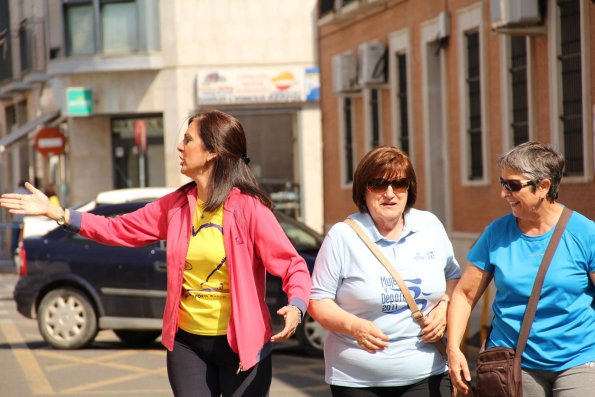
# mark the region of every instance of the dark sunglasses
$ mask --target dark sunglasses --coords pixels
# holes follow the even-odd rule
[[[409,179],[403,178],[396,180],[389,180],[382,178],[372,179],[372,180],[368,182],[367,186],[369,190],[375,193],[384,193],[387,189],[389,185],[392,187],[393,191],[399,192],[406,191],[409,187]]]
[[[531,180],[516,180],[512,179],[510,180],[506,180],[501,177],[500,178],[500,185],[505,189],[510,192],[515,192],[519,191],[523,188],[530,185],[535,186],[536,182],[537,181]]]

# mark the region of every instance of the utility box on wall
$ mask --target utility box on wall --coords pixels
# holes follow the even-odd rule
[[[492,24],[492,28],[497,30],[501,28],[534,26],[541,23],[541,17],[539,7],[539,0],[490,0],[490,9]]]
[[[334,55],[332,59],[332,68],[333,74],[332,78],[333,84],[333,93],[343,93],[357,90],[357,63],[355,54],[352,52],[346,52],[340,54]]]
[[[360,70],[359,71],[359,85],[364,86],[374,84],[382,84],[386,82],[386,71],[385,44],[380,41],[371,41],[360,44],[358,49]]]

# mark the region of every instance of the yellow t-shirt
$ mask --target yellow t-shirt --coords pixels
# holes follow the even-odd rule
[[[203,212],[204,204],[201,200],[197,200],[193,222],[192,233],[186,258],[181,300],[179,310],[179,326],[185,331],[196,334],[213,336],[226,334],[231,312],[228,266],[223,241],[223,205],[213,212]]]
[[[53,196],[49,196],[48,198],[51,203],[56,205],[57,206],[62,206],[60,205],[60,201],[59,198],[55,195],[51,195]]]

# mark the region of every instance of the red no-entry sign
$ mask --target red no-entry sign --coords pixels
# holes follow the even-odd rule
[[[58,155],[63,153],[65,146],[66,140],[59,128],[42,128],[37,134],[35,138],[35,147],[38,152],[43,155],[57,154]]]

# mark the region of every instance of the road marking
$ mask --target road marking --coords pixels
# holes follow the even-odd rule
[[[54,391],[49,382],[42,369],[32,353],[28,348],[18,346],[26,346],[25,341],[14,324],[10,323],[0,323],[0,329],[3,333],[7,342],[10,346],[12,352],[20,366],[33,395],[53,395]]]
[[[114,361],[107,361],[110,360],[117,360],[115,359],[130,357],[139,353],[135,351],[124,351],[101,355],[97,355],[91,358],[78,357],[66,355],[61,352],[49,351],[42,351],[38,354],[43,357],[56,359],[65,361],[65,362],[47,366],[49,372],[65,369],[69,367],[76,367],[82,365],[94,365],[127,371],[144,373],[147,369],[139,366],[119,363]],[[165,374],[166,370],[164,366],[158,369]]]
[[[161,374],[163,373],[163,369],[161,368],[151,370],[147,371],[143,371],[143,373],[139,373],[126,375],[119,377],[96,382],[70,388],[61,390],[61,393],[66,394],[70,394],[84,392],[103,387],[110,386],[127,382],[154,375]]]

